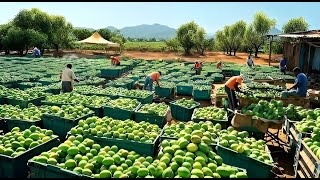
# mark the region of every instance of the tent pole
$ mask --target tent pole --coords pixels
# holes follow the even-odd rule
[[[311,45],[309,44],[308,57],[308,61],[307,72],[308,75],[309,71],[310,63],[309,65],[310,59]]]

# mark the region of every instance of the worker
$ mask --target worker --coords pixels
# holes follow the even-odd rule
[[[201,64],[200,63],[196,61],[194,65],[194,70],[196,71],[196,75],[200,75],[201,73]]]
[[[146,77],[143,89],[146,90],[147,86],[148,86],[149,91],[152,91],[153,89],[153,82],[156,82],[158,87],[160,87],[159,83],[160,75],[161,77],[161,72],[159,71],[157,72],[153,72],[151,73]]]
[[[112,65],[119,66],[120,64],[120,58],[118,57],[111,56]]]
[[[217,70],[218,69],[221,69],[222,67],[222,62],[220,60],[216,65]]]
[[[288,98],[289,96],[300,97],[306,97],[307,95],[307,91],[308,81],[307,76],[303,73],[301,72],[300,68],[296,67],[293,70],[293,72],[296,77],[296,79],[294,85],[286,91],[281,92],[281,97],[284,98]]]
[[[230,108],[232,110],[236,110],[238,106],[238,102],[237,100],[235,91],[244,93],[245,95],[245,92],[241,91],[239,87],[240,86],[241,86],[243,81],[243,77],[241,76],[232,76],[225,84],[225,90],[227,94],[228,98],[229,109]]]
[[[33,52],[33,56],[37,58],[38,58],[42,55],[41,54],[40,50],[36,47],[34,47]]]
[[[253,58],[249,55],[247,59],[247,64],[250,68],[253,67],[254,67],[254,65]]]
[[[280,61],[279,65],[280,71],[284,73],[284,76],[286,74],[287,64],[287,62],[283,57]]]
[[[72,69],[72,64],[67,64],[66,68],[63,71],[60,75],[60,78],[62,82],[62,93],[71,92],[73,91],[73,81],[79,82],[79,81],[75,75]]]

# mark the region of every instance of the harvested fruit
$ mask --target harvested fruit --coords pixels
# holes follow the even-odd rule
[[[108,106],[115,108],[124,109],[124,110],[133,111],[137,108],[140,103],[135,99],[123,98],[117,98],[119,99],[112,100],[107,103]]]
[[[145,104],[139,108],[138,112],[148,114],[154,115],[163,116],[167,113],[169,106],[164,103],[154,103],[150,104]]]
[[[225,120],[226,118],[226,112],[223,108],[219,108],[214,106],[207,106],[209,107],[197,108],[194,111],[194,116],[196,119],[211,120]]]

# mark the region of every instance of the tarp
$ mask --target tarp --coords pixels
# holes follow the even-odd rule
[[[93,44],[102,44],[106,45],[110,47],[119,47],[121,46],[117,43],[114,43],[109,41],[105,39],[97,32],[96,32],[89,37],[83,40],[79,41],[78,42],[78,43]]]

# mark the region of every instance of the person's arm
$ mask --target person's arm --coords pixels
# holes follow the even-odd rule
[[[239,83],[237,81],[235,84],[235,91],[245,93],[241,91],[239,87]]]
[[[62,78],[62,73],[60,73],[60,81]]]
[[[75,82],[79,82],[79,81],[75,75],[73,71],[72,74],[72,78]]]
[[[160,87],[159,82],[159,80],[156,80],[156,85],[157,83],[158,87]]]
[[[293,86],[287,90],[289,90],[296,89],[298,86],[300,82],[298,76],[297,79]]]

